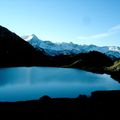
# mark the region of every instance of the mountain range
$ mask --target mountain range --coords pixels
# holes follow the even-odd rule
[[[23,36],[22,37],[24,40],[29,42],[32,46],[38,50],[40,49],[41,51],[41,48],[45,50],[43,51],[47,52],[45,53],[51,56],[62,55],[69,55],[83,53],[87,53],[91,51],[97,51],[103,53],[104,53],[111,58],[116,60],[116,59],[120,58],[120,47],[116,46],[105,46],[101,47],[94,45],[80,45],[72,43],[73,42],[67,43],[54,43],[50,41],[44,41],[39,39],[36,35],[32,34],[33,35]]]

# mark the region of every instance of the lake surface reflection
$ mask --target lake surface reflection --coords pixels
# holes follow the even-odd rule
[[[67,68],[62,68],[42,67],[19,67],[17,68],[1,68],[0,71],[0,101],[15,101],[24,100],[39,99],[42,95],[47,95],[51,97],[70,97],[68,98],[76,97],[80,94],[90,95],[91,92],[98,90],[120,90],[120,84],[116,81],[112,79],[109,75],[103,74],[104,75],[96,74],[80,70]]]

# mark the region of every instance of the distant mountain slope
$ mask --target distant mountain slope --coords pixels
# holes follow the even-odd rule
[[[39,51],[39,52],[35,49],[27,42],[22,39],[14,33],[5,28],[1,26],[0,27],[0,64],[1,68],[3,66],[18,66],[22,65],[22,66],[26,65],[30,66],[29,65],[39,64],[39,61],[43,59],[45,56],[45,55],[42,49],[40,50]]]
[[[33,34],[34,35],[27,36],[23,36],[22,38],[30,43],[34,48],[39,49],[43,48],[45,52],[49,55],[53,56],[58,55],[68,55],[82,53],[86,53],[90,51],[96,51],[104,53],[108,56],[112,58],[112,59],[116,59],[120,58],[120,47],[114,46],[108,46],[100,47],[93,45],[80,45],[72,43],[58,43],[60,44],[49,42],[51,41],[44,41],[40,40],[37,36]]]

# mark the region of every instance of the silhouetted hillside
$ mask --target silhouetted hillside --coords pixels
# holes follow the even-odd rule
[[[113,60],[109,58],[109,57],[102,53],[96,51],[92,51],[88,53],[82,53],[75,56],[74,55],[74,59],[75,61],[73,63],[66,66],[67,67],[79,68],[82,69],[95,72],[104,72],[104,67],[105,67],[109,66],[113,64]]]
[[[7,29],[1,26],[0,27],[0,65],[1,67],[10,66],[25,66],[38,65],[42,65],[43,59],[46,57],[43,50],[39,51],[35,50],[31,45],[22,39],[14,33],[13,33]]]

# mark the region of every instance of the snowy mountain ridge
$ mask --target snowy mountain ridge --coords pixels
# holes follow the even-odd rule
[[[39,39],[36,35],[32,34],[33,35],[24,36],[22,37],[24,40],[29,42],[34,48],[38,49],[43,48],[45,52],[49,55],[53,56],[62,54],[67,55],[73,54],[84,53],[91,51],[98,51],[104,53],[108,56],[114,59],[115,58],[120,58],[120,47],[116,46],[105,46],[101,47],[94,45],[80,45],[72,43],[73,42],[67,43],[54,43],[50,41],[44,41]]]

